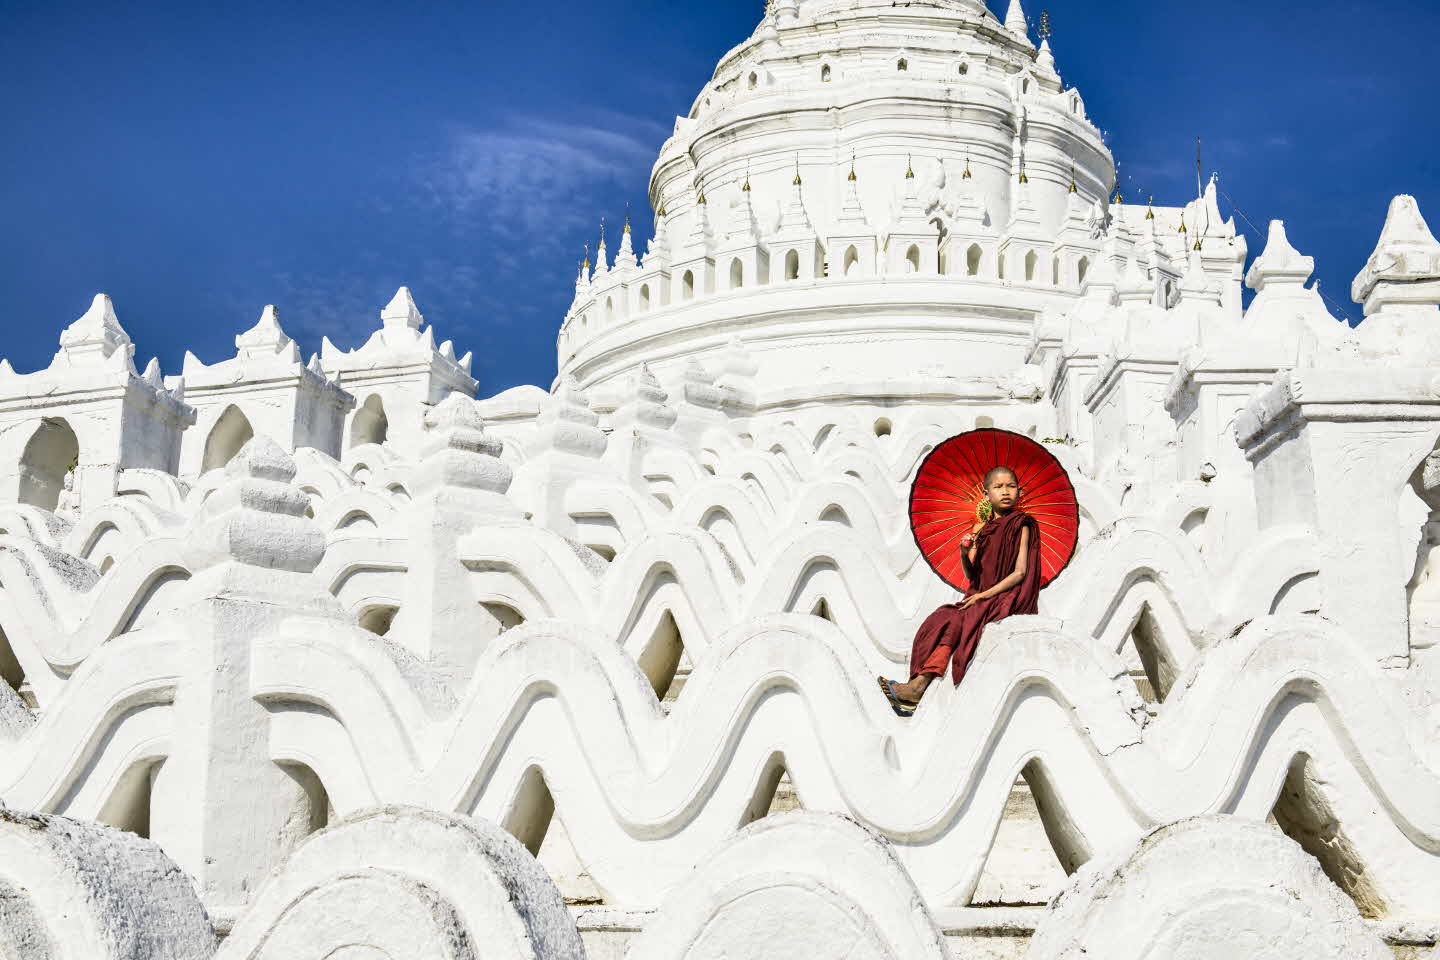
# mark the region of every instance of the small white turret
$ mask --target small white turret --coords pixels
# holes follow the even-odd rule
[[[668,211],[662,199],[660,207],[656,214],[654,232],[647,244],[647,249],[644,257],[643,264],[646,269],[663,269],[667,266],[670,259],[670,242],[668,226]]]
[[[381,312],[382,327],[386,329],[404,328],[417,331],[424,325],[424,320],[407,286],[401,286],[392,299]]]
[[[605,226],[603,218],[601,221],[599,239],[594,270],[594,277],[597,281],[609,272],[608,256],[605,235]]]
[[[55,357],[55,363],[71,366],[98,366],[120,355],[114,362],[133,369],[134,344],[119,322],[111,300],[106,294],[96,294],[88,310],[61,333],[60,348]]]
[[[1005,27],[1019,37],[1024,38],[1028,41],[1028,22],[1022,6],[1021,0],[1011,0],[1005,18]]]
[[[1352,285],[1352,294],[1356,302],[1363,303],[1366,316],[1388,310],[1433,313],[1440,302],[1440,246],[1420,212],[1414,196],[1400,195],[1392,200],[1380,238],[1374,251]]]
[[[1263,293],[1269,286],[1303,286],[1313,273],[1315,263],[1312,257],[1302,256],[1289,242],[1284,223],[1280,220],[1272,220],[1269,225],[1267,244],[1263,252],[1252,264],[1246,276],[1246,285],[1258,293]]]
[[[1036,61],[1037,65],[1042,71],[1052,74],[1056,73],[1054,56],[1048,41],[1048,39],[1042,41]]]
[[[272,359],[283,355],[288,362],[298,362],[300,358],[299,348],[289,336],[285,334],[278,321],[278,313],[275,305],[267,305],[255,326],[234,338],[239,359]]]
[[[1206,308],[1211,307],[1219,308],[1221,301],[1221,292],[1219,286],[1207,276],[1202,251],[1192,249],[1188,255],[1187,266],[1180,283],[1181,304],[1185,306]]]
[[[638,260],[633,250],[632,237],[632,230],[628,213],[623,226],[621,246],[616,258],[616,269],[635,269],[638,265]]]

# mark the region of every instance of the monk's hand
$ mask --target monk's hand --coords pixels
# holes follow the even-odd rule
[[[958,609],[963,610],[972,606],[976,603],[985,598],[982,593],[977,592],[966,596],[962,600],[958,605]]]

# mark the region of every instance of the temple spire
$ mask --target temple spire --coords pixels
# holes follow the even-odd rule
[[[615,262],[616,268],[628,268],[637,266],[638,262],[633,250],[632,231],[629,214],[627,206],[620,248],[616,256]]]
[[[1005,27],[1011,31],[1028,40],[1028,22],[1022,6],[1021,0],[1011,0],[1005,19]]]
[[[600,223],[599,239],[595,267],[595,275],[598,276],[608,273],[609,269],[605,236],[605,221],[602,216]]]

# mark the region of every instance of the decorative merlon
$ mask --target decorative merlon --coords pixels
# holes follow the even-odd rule
[[[392,299],[381,312],[382,325],[386,328],[402,327],[418,331],[424,324],[424,319],[413,298],[410,289],[406,286],[401,286]]]
[[[1412,196],[1400,195],[1393,199],[1377,246],[1352,286],[1352,295],[1356,302],[1364,304],[1364,312],[1368,316],[1392,306],[1406,307],[1431,311],[1440,303],[1440,242],[1436,241]]]
[[[1206,307],[1219,307],[1223,298],[1219,286],[1211,280],[1207,274],[1201,251],[1191,250],[1188,258],[1187,267],[1180,284],[1181,300],[1184,305]]]
[[[1270,222],[1266,249],[1254,261],[1246,275],[1246,285],[1258,293],[1263,292],[1268,285],[1287,286],[1302,285],[1308,281],[1314,270],[1314,259],[1300,254],[1289,242],[1284,223],[1281,219]]]
[[[285,334],[278,321],[278,315],[275,305],[266,305],[256,326],[234,338],[239,359],[271,359],[282,356],[286,362],[295,363],[300,361],[299,347]]]
[[[134,352],[134,344],[119,322],[111,300],[106,294],[97,294],[86,312],[62,332],[59,343],[60,349],[55,356],[55,364],[70,366],[100,366],[120,354],[110,365],[131,366]]]

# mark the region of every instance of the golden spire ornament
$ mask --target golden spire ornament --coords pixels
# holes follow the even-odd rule
[[[972,179],[972,175],[970,163],[970,155],[967,150],[965,165],[961,179],[966,180]]]
[[[589,246],[587,242],[584,246],[584,257],[582,263],[582,271],[588,271],[591,265],[591,262],[589,256]]]
[[[600,221],[599,240],[599,249],[603,251],[606,247],[605,238],[605,219],[603,216]]]
[[[1073,194],[1078,192],[1078,188],[1075,165],[1072,162],[1071,167],[1071,177],[1068,192]]]
[[[1019,160],[1019,184],[1028,184],[1029,181],[1026,172],[1025,159],[1023,153],[1022,153]]]
[[[907,169],[905,175],[905,179],[914,179],[915,175],[913,169],[913,160],[911,156],[907,154]]]
[[[856,162],[855,152],[852,150],[852,163],[848,177],[848,181],[853,182],[857,181]]]
[[[751,192],[751,188],[749,171],[747,170],[746,177],[741,189],[746,193]]]
[[[1152,221],[1156,219],[1153,207],[1153,195],[1148,197],[1147,206],[1147,213],[1145,219]]]
[[[797,153],[795,160],[795,175],[792,183],[795,186],[802,186],[802,180],[800,170],[800,159]]]
[[[1183,235],[1189,233],[1185,223],[1184,212],[1182,211],[1180,218],[1180,224],[1178,232]]]

